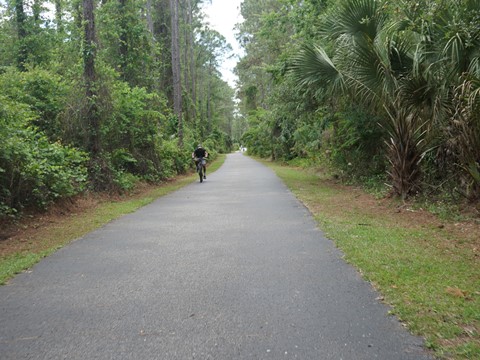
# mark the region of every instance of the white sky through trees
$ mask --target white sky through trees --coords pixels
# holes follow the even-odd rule
[[[243,53],[235,37],[235,25],[243,21],[240,12],[240,5],[243,0],[212,0],[205,2],[202,8],[210,27],[217,31],[225,37],[228,43],[232,46],[233,52],[230,57],[225,59],[222,64],[220,69],[223,79],[228,82],[230,86],[235,87],[236,76],[233,74],[233,70],[239,58]],[[50,19],[54,19],[54,2],[50,0],[43,2],[43,6],[49,10],[42,15]],[[3,15],[3,5],[6,3],[5,0],[0,0],[0,19]],[[28,14],[28,5],[25,10]]]
[[[232,46],[233,52],[233,56],[225,60],[222,65],[220,70],[222,74],[223,79],[229,83],[233,88],[235,85],[236,76],[233,74],[233,70],[242,51],[238,43],[235,38],[235,33],[234,29],[235,25],[243,20],[240,14],[240,5],[243,0],[213,0],[210,2],[206,2],[203,6],[203,11],[207,16],[207,20],[211,27],[225,37],[228,43]]]

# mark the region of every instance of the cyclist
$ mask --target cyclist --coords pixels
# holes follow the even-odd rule
[[[201,144],[199,144],[196,149],[192,154],[192,157],[195,161],[196,166],[198,166],[198,162],[202,160],[203,158],[207,158],[208,156],[208,152],[203,148]],[[202,165],[203,169],[203,174],[204,174],[203,178],[206,179],[206,166],[204,161]]]

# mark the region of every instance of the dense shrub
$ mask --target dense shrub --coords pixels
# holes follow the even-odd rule
[[[385,173],[386,164],[385,149],[385,141],[386,137],[378,119],[368,113],[353,109],[348,112],[336,114],[336,119],[323,134],[324,138],[328,139],[325,143],[331,161],[334,166],[342,171],[345,176],[349,178],[362,179],[370,177],[376,177],[381,174]]]
[[[215,143],[212,139],[208,139],[203,143],[203,147],[208,151],[210,160],[214,160],[218,155],[219,152]]]
[[[4,95],[14,101],[27,105],[37,115],[31,121],[37,128],[53,140],[57,140],[61,138],[61,129],[58,119],[59,115],[64,109],[68,92],[68,87],[65,83],[59,76],[48,71],[37,68],[24,72],[20,72],[13,68],[6,68],[5,72],[0,75],[0,86]]]
[[[325,109],[319,109],[318,113],[312,114],[307,113],[302,115],[301,118],[293,135],[294,142],[293,151],[298,157],[308,159],[315,163],[322,157],[322,149],[324,137],[323,138],[323,133],[330,125],[333,117]]]
[[[161,155],[161,171],[160,173],[162,178],[169,178],[179,174],[185,173],[191,165],[191,156],[190,158],[191,151],[185,147],[182,148],[178,146],[178,140],[175,138],[168,140],[163,140],[159,148],[159,152]]]
[[[87,177],[85,165],[87,158],[85,154],[73,148],[65,146],[58,142],[54,143],[50,142],[46,136],[28,123],[35,119],[35,114],[30,110],[28,105],[12,101],[0,95],[0,137],[2,141],[0,145],[0,216],[13,215],[26,207],[44,208],[56,199],[72,196],[82,191],[86,183]]]
[[[150,180],[161,177],[162,168],[160,147],[162,126],[166,123],[165,117],[159,110],[167,106],[162,99],[143,88],[131,88],[125,82],[115,81],[112,86],[112,111],[105,119],[102,126],[102,141],[105,151],[109,152],[115,160],[113,164],[118,166],[116,170],[128,171],[133,174]]]
[[[228,134],[218,129],[214,129],[205,142],[205,148],[210,149],[210,152],[214,151],[217,153],[229,153],[232,149],[232,141]],[[208,146],[207,144],[208,141]]]
[[[263,157],[268,157],[272,156],[271,131],[270,125],[267,120],[268,116],[268,112],[265,110],[258,110],[253,112],[247,117],[250,125],[249,129],[243,134],[241,141],[247,148],[249,153]]]

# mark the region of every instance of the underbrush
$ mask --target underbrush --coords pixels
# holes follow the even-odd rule
[[[360,188],[377,199],[383,199],[388,198],[399,207],[409,207],[420,210],[425,210],[437,216],[442,220],[451,221],[474,221],[480,223],[480,201],[473,202],[463,197],[453,189],[446,185],[432,190],[425,185],[423,192],[404,200],[396,199],[391,192],[391,188],[388,184],[389,178],[384,174],[362,175],[354,171],[347,171],[335,166],[326,158],[297,158],[281,163],[288,166],[299,168],[311,173],[320,174],[323,179],[329,179],[337,182],[340,184],[352,186]]]

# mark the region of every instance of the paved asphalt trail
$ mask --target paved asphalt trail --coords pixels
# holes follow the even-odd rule
[[[339,252],[316,227],[309,213],[268,168],[240,154],[231,154],[221,168],[202,184],[196,182],[147,206],[132,214],[125,216],[78,240],[37,264],[30,272],[19,275],[6,286],[0,287],[0,359],[209,359],[228,360],[232,359],[392,360],[429,359],[422,348],[421,340],[408,334],[394,318],[387,315],[388,308],[376,301],[377,295],[352,267],[344,263]]]

